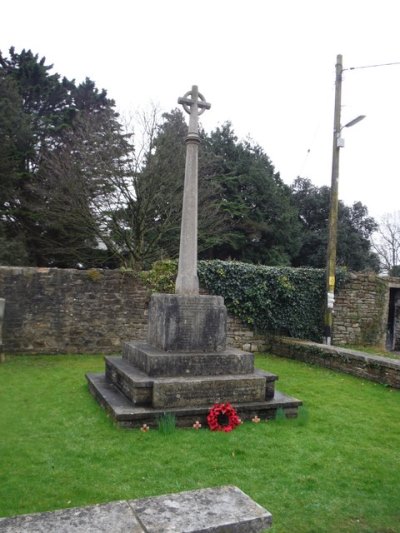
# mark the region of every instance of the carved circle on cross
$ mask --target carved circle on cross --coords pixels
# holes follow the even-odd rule
[[[191,108],[190,110],[191,105],[187,104],[186,102],[182,102],[182,105],[185,111],[189,114],[191,114]],[[199,92],[198,91],[197,95],[200,100],[205,103],[206,103],[205,97]],[[204,107],[198,108],[198,114],[199,116],[204,113],[206,109],[205,105]],[[192,92],[191,90],[186,93],[185,94],[183,98],[187,98],[192,96]],[[193,102],[192,106],[194,104],[194,100]]]

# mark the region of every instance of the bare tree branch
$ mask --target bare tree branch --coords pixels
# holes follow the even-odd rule
[[[400,211],[386,214],[380,219],[379,228],[374,237],[372,243],[374,251],[375,250],[379,257],[382,269],[390,273],[393,268],[400,265]]]

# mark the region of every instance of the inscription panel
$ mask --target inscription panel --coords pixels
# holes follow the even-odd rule
[[[266,394],[266,382],[264,377],[242,377],[216,378],[217,379],[207,378],[202,379],[196,378],[188,378],[184,380],[168,380],[162,379],[154,381],[153,390],[153,408],[181,407],[188,407],[208,405],[212,405],[217,402],[223,402],[240,403],[264,401]]]
[[[221,351],[225,349],[226,345],[227,312],[222,297],[214,296],[190,296],[157,294],[152,296],[149,307],[149,320],[148,343],[165,351]]]

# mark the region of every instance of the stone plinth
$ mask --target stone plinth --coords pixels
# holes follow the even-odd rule
[[[155,427],[160,416],[168,412],[175,415],[177,426],[192,426],[197,419],[206,426],[208,412],[215,403],[232,403],[242,420],[251,419],[256,415],[265,418],[273,418],[278,408],[282,408],[288,417],[295,416],[301,401],[275,392],[276,375],[254,369],[254,354],[226,347],[226,310],[222,297],[157,294],[152,296],[149,311],[149,330],[148,343],[135,341],[124,343],[122,357],[105,357],[106,367],[105,375],[87,374],[89,390],[102,406],[106,408],[120,426],[135,428],[145,424]]]
[[[227,312],[223,302],[223,298],[218,296],[195,296],[164,294],[154,294],[151,298],[149,309],[148,343],[155,347],[168,352],[218,352],[224,350],[226,346],[226,334]]]
[[[221,403],[228,402],[236,405],[245,402],[261,402],[265,400],[266,396],[266,381],[265,376],[255,373],[235,376],[207,376],[183,378],[160,378],[155,380],[153,386],[153,407],[158,408],[167,409],[175,407],[200,407],[204,405],[212,406],[215,403]]]
[[[114,383],[107,380],[103,374],[87,374],[89,389],[100,405],[104,407],[119,426],[126,428],[139,428],[144,424],[156,428],[159,417],[163,416],[166,412],[175,415],[177,427],[191,427],[197,419],[206,429],[207,425],[207,417],[210,408],[210,404],[193,407],[186,407],[156,408],[152,406],[135,405]],[[287,418],[296,417],[301,401],[274,390],[270,398],[261,402],[238,403],[234,405],[242,421],[250,420],[257,415],[261,420],[274,419],[278,409],[282,409]]]
[[[151,377],[188,376],[194,376],[234,374],[244,374],[253,372],[254,366],[254,357],[252,353],[244,352],[234,348],[228,348],[218,353],[212,352],[167,352],[144,343],[134,341],[126,343],[123,348],[122,357],[131,363],[137,368]]]

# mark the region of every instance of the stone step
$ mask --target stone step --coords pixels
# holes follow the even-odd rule
[[[228,402],[232,403],[262,401],[266,400],[267,391],[266,390],[267,377],[262,371],[255,371],[254,374],[189,377],[155,378],[153,385],[153,407],[166,409],[173,407],[211,405],[215,403]]]
[[[105,374],[96,374],[90,373],[86,375],[90,393],[121,427],[132,428],[140,428],[144,423],[152,427],[157,427],[157,419],[166,412],[175,414],[177,426],[184,427],[191,427],[198,419],[204,428],[208,426],[206,418],[212,405],[210,404],[193,407],[162,409],[135,405],[111,383],[106,379]],[[282,408],[287,417],[295,417],[302,402],[295,398],[283,394],[276,390],[273,399],[257,402],[239,402],[233,404],[242,420],[250,420],[256,415],[262,420],[274,418],[276,414],[277,409]]]
[[[140,370],[153,377],[186,376],[196,376],[205,375],[209,376],[233,374],[245,374],[254,372],[254,355],[234,348],[230,348],[219,352],[167,352],[142,342],[126,342],[123,347],[122,357],[130,362]]]
[[[129,361],[121,357],[105,356],[105,375],[107,380],[112,383],[135,405],[146,405],[150,406],[152,404],[153,384],[153,380],[143,372],[134,367]]]
[[[274,394],[276,375],[258,370],[250,374],[207,376],[174,377],[160,378],[151,378],[138,369],[125,358],[107,356],[105,360],[106,366],[106,378],[112,383],[135,405],[151,406],[155,408],[163,408],[212,404],[218,402],[238,402],[261,401],[272,398]]]

